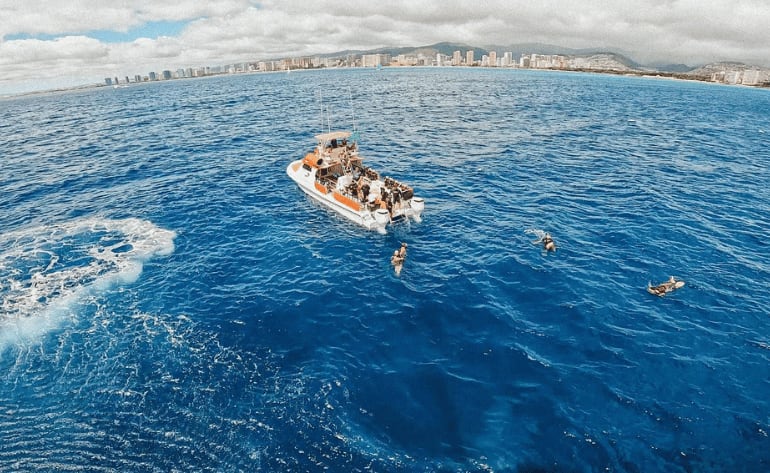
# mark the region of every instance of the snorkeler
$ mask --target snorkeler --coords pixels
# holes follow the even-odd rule
[[[544,249],[548,252],[552,251],[556,252],[556,246],[554,241],[549,232],[545,232],[536,240],[531,243],[538,244],[542,243]],[[528,231],[528,233],[533,233],[536,231]]]
[[[674,276],[671,276],[668,281],[654,286],[648,285],[647,289],[651,294],[659,296],[663,296],[670,292],[671,292],[684,286],[685,282],[681,280],[676,280]]]
[[[546,232],[544,236],[542,241],[544,249],[547,251],[554,251],[556,250],[556,246],[554,241],[550,235],[550,234]]]

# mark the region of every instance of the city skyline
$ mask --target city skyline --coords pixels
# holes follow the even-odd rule
[[[628,59],[613,53],[599,52],[575,55],[531,53],[522,53],[518,58],[509,50],[498,56],[497,51],[488,51],[476,60],[475,54],[480,48],[454,51],[450,54],[417,52],[441,46],[445,48],[452,45],[444,44],[416,48],[410,53],[399,54],[364,52],[360,54],[349,53],[340,55],[294,57],[277,60],[253,61],[217,66],[179,68],[174,71],[166,69],[160,72],[150,71],[147,75],[135,74],[131,79],[128,74],[122,80],[117,76],[104,78],[104,84],[91,84],[87,86],[117,86],[137,83],[212,76],[222,74],[277,72],[289,72],[293,70],[328,68],[361,68],[391,66],[466,67],[540,69],[667,77],[748,86],[770,87],[770,69],[735,62],[714,63],[688,71],[661,71],[629,64]]]
[[[721,61],[737,61],[770,68],[770,5],[760,1],[633,0],[616,6],[594,0],[580,3],[554,0],[535,6],[519,1],[490,0],[480,4],[460,1],[422,2],[418,5],[406,1],[352,2],[317,1],[313,3],[239,0],[213,0],[205,3],[194,0],[164,1],[136,0],[130,7],[113,2],[77,0],[54,5],[38,0],[23,2],[0,1],[0,95],[102,82],[105,77],[120,77],[145,71],[172,70],[265,60],[273,58],[320,55],[346,50],[366,50],[382,47],[402,47],[446,41],[485,46],[538,42],[573,48],[618,49],[641,63],[682,63],[692,66]]]

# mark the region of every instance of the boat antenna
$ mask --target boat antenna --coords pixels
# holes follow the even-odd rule
[[[323,133],[327,127],[327,131],[330,131],[330,108],[328,105],[326,108],[326,113],[327,117],[325,125],[324,112],[324,108],[321,90],[318,90],[318,99],[320,112],[321,126],[321,132]]]
[[[357,132],[357,126],[355,116],[355,109],[353,105],[352,94],[352,90],[350,86],[349,88],[349,95],[350,109],[352,113],[353,129],[353,133]]]
[[[322,94],[320,89],[317,91],[318,95],[317,99],[319,106],[320,111],[321,127],[321,132],[325,131],[324,130],[324,120]]]

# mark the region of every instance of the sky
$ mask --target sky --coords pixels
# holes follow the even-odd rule
[[[681,63],[693,66],[719,61],[736,61],[770,68],[770,0],[473,0],[314,0],[0,0],[0,96],[38,90],[104,82],[105,77],[124,77],[189,67],[218,66],[240,62],[329,53],[349,49],[363,50],[381,47],[423,46],[445,41],[481,47],[536,42],[572,48],[601,48],[621,51],[639,63]]]

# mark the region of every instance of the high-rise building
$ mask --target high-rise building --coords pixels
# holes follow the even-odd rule
[[[466,65],[469,66],[473,66],[475,61],[474,58],[474,51],[469,49],[466,53]]]
[[[458,51],[454,51],[452,61],[452,66],[457,66],[461,65],[462,60],[462,56],[461,51],[457,50]]]
[[[409,55],[409,56],[401,54],[397,56],[396,61],[398,65],[403,66],[413,66],[418,64],[418,59],[414,56]]]
[[[439,66],[446,66],[451,65],[452,61],[452,57],[444,54],[438,53],[437,52],[436,61],[436,65]]]
[[[770,73],[766,70],[751,69],[744,71],[743,79],[742,83],[745,85],[760,85],[766,82],[770,81]]]
[[[487,64],[491,67],[495,67],[498,65],[497,62],[497,58],[496,51],[490,51],[489,54],[489,64]]]
[[[386,54],[368,54],[362,56],[361,63],[362,67],[377,67],[389,64],[390,62],[390,55]]]

